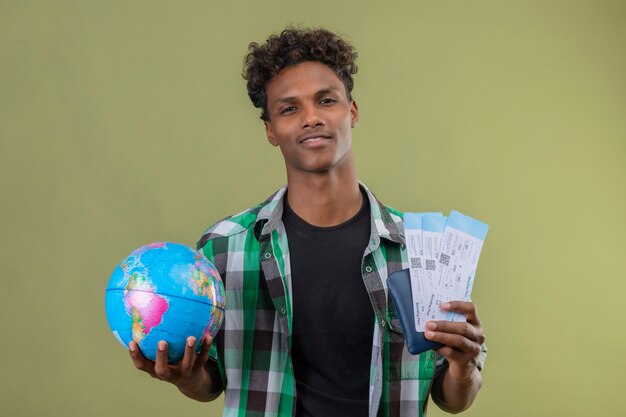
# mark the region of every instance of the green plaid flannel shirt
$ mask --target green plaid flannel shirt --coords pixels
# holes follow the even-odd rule
[[[290,355],[292,316],[290,259],[286,232],[282,222],[283,200],[286,190],[285,186],[264,202],[250,209],[220,221],[206,230],[198,243],[198,249],[215,264],[224,281],[226,292],[226,309],[224,325],[213,342],[211,355],[218,363],[225,386],[224,417],[263,416],[295,416],[296,391],[292,362]],[[371,209],[371,237],[362,260],[362,274],[375,314],[370,374],[369,417],[424,416],[435,365],[435,353],[431,351],[415,356],[409,354],[405,346],[398,319],[386,289],[386,277],[391,273],[408,267],[402,219],[402,214],[383,205],[361,184],[367,191]]]

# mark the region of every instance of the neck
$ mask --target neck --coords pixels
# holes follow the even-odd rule
[[[288,175],[288,201],[290,206],[295,213],[309,224],[320,227],[328,227],[338,225],[352,218],[360,210],[362,203],[362,198],[355,170],[351,169],[340,175],[335,171],[321,173]]]

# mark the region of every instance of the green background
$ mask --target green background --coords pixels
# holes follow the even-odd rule
[[[623,416],[626,337],[622,302],[626,293],[626,1],[407,1],[399,2],[329,1],[184,1],[0,1],[0,251],[2,258],[0,285],[0,416],[220,415],[221,401],[204,405],[183,397],[175,388],[137,371],[109,331],[103,310],[104,289],[114,266],[134,248],[153,241],[176,241],[192,245],[210,223],[260,201],[285,182],[281,155],[266,141],[257,110],[250,105],[241,76],[242,58],[250,41],[260,41],[288,24],[322,26],[346,35],[360,53],[354,96],[359,104],[361,120],[353,135],[359,177],[384,201],[404,211],[460,210],[490,224],[473,295],[484,323],[490,352],[484,373],[485,387],[467,416]],[[431,403],[430,416],[444,415]]]

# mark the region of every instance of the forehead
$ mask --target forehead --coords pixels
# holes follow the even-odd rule
[[[286,97],[300,97],[314,94],[319,90],[331,88],[336,89],[345,94],[345,89],[341,80],[331,68],[320,62],[314,61],[308,61],[287,67],[282,70],[267,83],[266,88],[268,103]]]

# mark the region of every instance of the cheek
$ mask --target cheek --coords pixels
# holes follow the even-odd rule
[[[344,118],[340,121],[339,128],[340,131],[345,135],[351,134],[351,129],[352,131],[353,125],[352,119],[349,115],[348,117]]]
[[[288,157],[290,155],[295,153],[295,149],[294,151],[293,146],[289,141],[284,140],[284,137],[283,140],[279,140],[278,143],[278,149],[279,147],[281,153],[284,157]]]
[[[273,130],[275,138],[277,139],[279,143],[284,143],[289,141],[295,134],[294,132],[295,130],[294,126],[288,123],[276,123]]]

